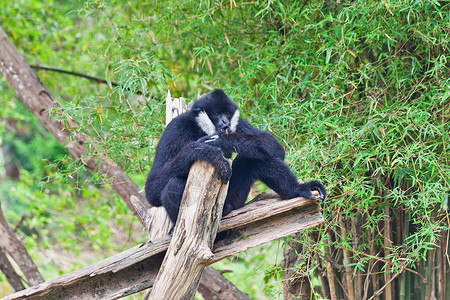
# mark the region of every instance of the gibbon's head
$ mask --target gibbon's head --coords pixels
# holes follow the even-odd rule
[[[227,134],[233,132],[235,132],[239,121],[239,111],[237,106],[221,89],[216,89],[211,92],[202,96],[193,103],[192,110],[197,115],[195,119],[197,124],[207,135],[211,135],[217,132],[222,132]]]

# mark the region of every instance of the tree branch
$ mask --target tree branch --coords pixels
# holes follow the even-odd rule
[[[77,128],[78,124],[75,121],[67,119],[63,121],[58,121],[51,118],[48,111],[53,108],[57,113],[62,107],[55,101],[47,88],[42,84],[37,76],[0,27],[0,69],[12,87],[16,92],[19,98],[27,107],[39,120],[56,138],[61,143],[62,143],[75,159],[83,163],[89,170],[102,172],[106,178],[110,179],[109,183],[114,190],[118,193],[132,211],[136,214],[134,207],[130,201],[130,196],[135,195],[141,199],[143,204],[149,206],[147,202],[141,194],[138,187],[125,173],[122,169],[109,159],[98,154],[94,157],[87,157],[86,144],[95,145],[94,141],[89,137],[74,131],[70,128]],[[93,153],[100,153],[99,151],[95,151],[95,147],[93,147]]]
[[[38,64],[40,65],[30,65],[30,67],[36,70],[44,70],[49,71],[66,74],[70,75],[84,78],[98,83],[109,84],[114,87],[118,86],[124,88],[123,85],[113,81],[108,81],[104,79],[97,77],[89,75],[74,71],[66,70],[61,68],[55,67],[45,66]],[[142,91],[136,90],[138,91],[133,91],[134,94],[141,95],[147,97],[148,95],[141,92]],[[130,88],[126,88],[127,91],[130,91]]]
[[[66,70],[61,68],[55,67],[46,66],[38,64],[39,65],[30,65],[30,67],[36,70],[44,70],[49,71],[66,74],[84,78],[99,83],[110,84],[113,86],[119,86],[121,85],[113,81],[108,81],[104,79],[98,77],[92,76],[85,74],[79,72]]]
[[[0,248],[6,252],[12,257],[26,277],[29,285],[33,286],[38,284],[44,282],[43,278],[39,271],[37,267],[31,258],[23,244],[17,239],[9,225],[6,220],[0,206]],[[2,268],[6,274],[8,267],[7,263],[3,265],[6,269]],[[14,284],[10,282],[14,289],[19,288],[19,285]],[[15,275],[13,279],[13,277],[8,278],[9,281],[10,279],[16,280]]]

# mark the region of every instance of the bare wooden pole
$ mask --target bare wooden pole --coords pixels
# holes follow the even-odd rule
[[[166,236],[173,225],[164,207],[160,206],[161,207],[153,207],[148,210],[145,215],[146,220],[145,224],[150,240],[156,240],[159,238]],[[185,99],[183,98],[178,98],[172,99],[170,92],[169,90],[166,99],[166,126],[176,117],[188,110]]]
[[[194,299],[203,271],[214,256],[211,250],[217,232],[228,187],[228,184],[223,184],[218,180],[214,167],[205,161],[197,161],[192,166],[188,177],[172,239],[150,295],[150,299]]]

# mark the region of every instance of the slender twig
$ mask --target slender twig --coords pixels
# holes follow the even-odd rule
[[[112,81],[108,81],[104,79],[74,71],[67,70],[55,67],[46,66],[42,65],[38,64],[40,65],[31,65],[32,68],[36,70],[45,70],[50,71],[67,74],[80,77],[101,83],[110,84],[113,86],[119,86],[121,85],[117,83]]]
[[[368,299],[370,300],[374,299],[374,297],[381,295],[382,291],[388,287],[394,279],[400,275],[403,271],[404,267],[401,267],[399,271],[391,278],[386,282],[384,286],[381,287],[378,291],[374,292],[373,296],[370,298]]]
[[[14,233],[16,233],[18,229],[22,224],[27,216],[26,213],[24,213],[19,221],[16,225],[13,230]]]
[[[348,250],[356,254],[368,257],[369,258],[388,264],[392,266],[394,265],[393,263],[387,260],[370,255],[363,252],[358,252],[351,248],[345,248],[342,246],[338,246],[337,248],[344,250]],[[401,266],[402,269],[406,271],[410,272],[420,277],[422,280],[424,284],[428,284],[428,280],[421,274],[416,271],[413,270],[404,266]]]
[[[32,68],[36,70],[42,70],[49,71],[66,74],[84,78],[99,83],[108,84],[114,87],[118,86],[124,88],[128,91],[130,91],[130,89],[125,87],[119,83],[112,81],[108,81],[105,79],[85,74],[79,72],[62,69],[57,67],[53,67],[41,65],[40,64],[38,65],[31,65]],[[133,93],[144,96],[148,96],[147,95],[138,90],[134,91],[133,92]]]

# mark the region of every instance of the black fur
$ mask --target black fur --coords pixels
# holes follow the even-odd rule
[[[316,181],[299,184],[296,177],[284,162],[285,154],[284,149],[272,135],[256,128],[242,118],[233,117],[238,107],[222,90],[214,90],[195,101],[192,109],[177,117],[170,122],[164,131],[157,147],[153,166],[147,177],[145,188],[147,200],[154,206],[164,206],[171,220],[175,224],[178,214],[180,204],[190,167],[197,160],[203,160],[212,164],[216,169],[219,178],[224,182],[230,181],[223,212],[223,216],[243,206],[254,181],[259,179],[280,195],[283,200],[301,196],[306,198],[313,199],[312,190],[318,190],[322,200],[326,197],[326,191],[322,184]],[[203,130],[199,125],[199,116],[204,111],[212,122],[208,125],[203,125]],[[233,161],[232,169],[225,158],[230,158],[234,151],[238,154]]]

